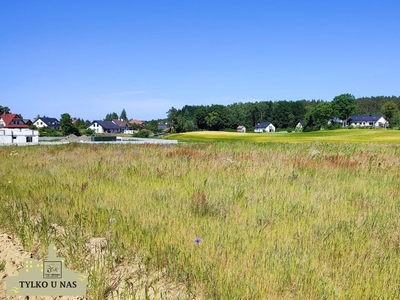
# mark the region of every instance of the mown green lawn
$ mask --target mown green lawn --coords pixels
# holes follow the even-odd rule
[[[325,142],[329,143],[333,142],[348,143],[372,143],[395,144],[400,143],[400,130],[365,129],[342,129],[338,130],[324,130],[312,132],[290,133],[285,132],[267,133],[247,133],[206,131],[190,132],[170,135],[165,138],[188,142],[234,142],[238,141],[245,142],[278,142],[293,143],[316,142]]]

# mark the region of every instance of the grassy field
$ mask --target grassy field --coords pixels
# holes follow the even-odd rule
[[[56,146],[0,147],[0,229],[19,236],[26,249],[43,255],[51,241],[62,250],[69,267],[90,274],[88,299],[100,299],[112,295],[117,283],[112,272],[140,260],[147,272],[162,270],[165,277],[185,287],[186,293],[181,299],[201,298],[207,299],[400,299],[400,172],[400,146],[387,144],[330,143],[337,132],[332,132],[328,142],[311,143],[318,136],[307,133],[310,143],[190,143],[182,145],[150,145],[72,144]],[[87,261],[86,242],[93,237],[106,237],[110,253],[106,269],[94,268],[96,261]],[[242,135],[234,133],[225,136],[255,137],[273,141],[299,142],[301,134]],[[381,134],[382,141],[395,137],[396,131],[348,130],[355,140],[366,134]],[[190,133],[199,137],[202,133]],[[64,230],[52,230],[58,226]]]
[[[324,130],[304,133],[302,132],[295,132],[289,133],[285,132],[267,133],[247,133],[202,131],[174,134],[168,136],[167,138],[188,142],[272,142],[299,143],[321,142],[328,143],[380,143],[385,144],[392,143],[400,143],[400,130],[366,129],[342,129],[338,130]]]

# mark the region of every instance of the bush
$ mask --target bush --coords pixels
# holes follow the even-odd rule
[[[60,131],[54,130],[50,129],[52,128],[46,127],[41,127],[37,130],[39,131],[39,136],[61,136],[61,135]]]
[[[354,126],[352,125],[350,125],[346,128],[350,129],[354,129]]]
[[[336,122],[337,123],[330,124],[325,127],[325,128],[329,130],[333,130],[342,128],[342,125],[341,124]]]
[[[290,133],[293,131],[293,128],[287,128],[287,132]]]
[[[84,131],[85,135],[86,135],[90,136],[95,134],[95,131],[92,129],[89,128]]]
[[[138,132],[133,134],[133,137],[146,138],[148,138],[150,134],[150,132],[148,130],[144,129],[142,130],[141,130]]]
[[[314,126],[305,126],[303,130],[303,132],[307,132],[318,131],[319,129],[318,127]]]

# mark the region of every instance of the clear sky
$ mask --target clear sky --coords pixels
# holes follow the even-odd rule
[[[129,118],[146,120],[164,118],[170,107],[180,108],[184,105],[231,104],[237,102],[313,99],[332,100],[337,94],[350,93],[356,97],[400,95],[400,0],[331,1],[323,0],[227,1],[223,0],[106,0],[28,0],[1,0],[0,5],[0,105],[9,107],[11,111],[33,119],[38,115],[60,118],[61,113],[90,120],[103,119],[107,113],[115,112],[119,115],[124,107]]]

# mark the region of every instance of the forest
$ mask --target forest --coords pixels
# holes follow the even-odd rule
[[[344,120],[355,114],[382,114],[388,119],[391,126],[399,125],[399,118],[400,96],[377,96],[356,98],[350,94],[342,94],[329,101],[318,100],[280,101],[269,101],[240,103],[234,103],[226,106],[217,104],[209,105],[186,105],[179,109],[172,107],[167,113],[168,116],[167,121],[175,133],[199,130],[210,130],[214,131],[223,130],[236,130],[238,125],[244,125],[248,130],[252,130],[257,123],[265,121],[272,122],[277,129],[293,129],[300,120],[304,120],[305,124],[308,129],[319,129],[324,126],[331,117],[338,117]],[[392,104],[387,106],[391,109],[383,109],[385,104]]]

